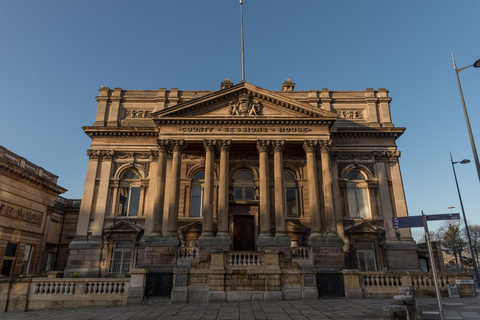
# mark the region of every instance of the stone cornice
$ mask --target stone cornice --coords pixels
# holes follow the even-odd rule
[[[390,128],[369,128],[333,128],[331,131],[331,137],[334,138],[391,138],[396,140],[398,138],[403,134],[406,129],[402,127]]]
[[[10,175],[41,187],[44,190],[52,194],[58,195],[59,194],[64,193],[68,190],[57,185],[57,184],[50,181],[33,173],[26,169],[18,166],[3,159],[0,159],[0,172],[5,174]]]
[[[262,118],[227,118],[229,119],[221,118],[182,118],[171,117],[167,118],[153,119],[158,126],[192,125],[257,125],[261,126],[268,125],[287,125],[332,126],[335,121],[330,119],[294,118],[287,118],[283,119],[279,118],[272,119]]]
[[[86,134],[90,137],[107,136],[119,136],[123,137],[128,136],[158,137],[158,130],[155,128],[126,127],[114,127],[84,126],[82,128]]]

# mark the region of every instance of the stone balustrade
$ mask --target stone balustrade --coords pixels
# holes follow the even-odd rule
[[[361,272],[354,270],[345,270],[344,275],[346,298],[391,298],[397,294],[402,287],[406,286],[410,286],[414,287],[416,296],[421,296],[429,297],[434,295],[435,287],[432,274],[424,272]],[[441,273],[437,275],[438,277],[438,283],[442,294],[447,294],[447,284],[455,284],[455,279],[470,279],[470,275],[466,274],[446,273]],[[473,291],[470,285],[459,285],[462,296],[473,296]]]
[[[310,260],[311,255],[310,254],[310,247],[293,247],[290,249],[291,257],[294,260]]]
[[[178,258],[181,259],[196,259],[198,254],[198,248],[194,247],[180,247],[178,250]]]
[[[34,164],[26,159],[16,154],[1,146],[0,147],[0,158],[2,158],[13,164],[30,172],[53,183],[57,183],[58,176],[55,175]]]
[[[226,264],[229,266],[261,266],[263,263],[263,255],[262,253],[252,252],[232,252],[227,254],[226,260]]]
[[[73,279],[47,278],[34,278],[32,279],[10,279],[0,280],[0,310],[5,310],[5,306],[9,306],[7,311],[22,311],[84,306],[107,305],[113,306],[126,305],[128,291],[130,284],[130,278],[77,278]]]

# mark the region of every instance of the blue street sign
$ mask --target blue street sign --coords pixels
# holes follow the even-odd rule
[[[449,214],[434,214],[426,215],[427,221],[448,220],[460,219],[460,214],[458,213],[451,213]]]
[[[424,227],[423,222],[422,216],[410,216],[408,217],[400,217],[392,218],[393,225],[394,229],[407,228]],[[460,213],[450,213],[448,214],[438,214],[426,215],[426,220],[429,221],[447,220],[460,219]]]
[[[404,228],[408,228],[423,227],[423,223],[422,216],[410,216],[408,217],[397,217],[392,219],[394,229]]]

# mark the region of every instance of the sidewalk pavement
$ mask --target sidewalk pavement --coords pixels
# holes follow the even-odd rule
[[[168,320],[212,320],[273,319],[280,320],[291,319],[295,320],[306,319],[331,319],[346,320],[361,319],[368,320],[383,319],[383,307],[392,303],[393,299],[320,299],[308,301],[249,302],[235,302],[190,304],[172,304],[167,300],[160,300],[148,305],[140,306],[100,307],[87,307],[76,309],[67,309],[0,313],[0,319],[28,319],[41,320],[45,319],[72,320],[77,319],[81,320],[94,319],[108,320],[113,319],[117,320],[138,319],[151,320],[155,319]],[[455,299],[443,298],[445,319],[480,319],[480,298],[463,298]],[[422,319],[440,319],[435,298],[417,299],[419,306],[424,312]]]

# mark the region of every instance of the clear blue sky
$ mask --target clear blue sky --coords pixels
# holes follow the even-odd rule
[[[101,85],[129,89],[179,88],[185,90],[218,90],[222,80],[228,76],[235,84],[241,80],[241,60],[238,0],[180,1],[14,1],[0,0],[0,144],[59,176],[59,184],[69,190],[64,197],[81,198],[87,163],[86,151],[91,143],[80,127],[93,124],[97,107],[95,98]],[[471,64],[479,57],[480,1],[292,1],[244,0],[246,77],[248,82],[270,90],[279,90],[284,79],[292,78],[298,90],[357,90],[387,88],[392,98],[391,110],[395,126],[407,127],[407,131],[397,142],[402,153],[401,165],[410,215],[446,212],[449,205],[460,208],[450,164],[449,151],[459,160],[466,158],[473,160],[450,54],[453,49],[459,67]],[[480,186],[473,162],[467,165],[457,165],[457,171],[469,220],[480,224]],[[480,70],[471,68],[460,73],[475,138],[480,148]]]

